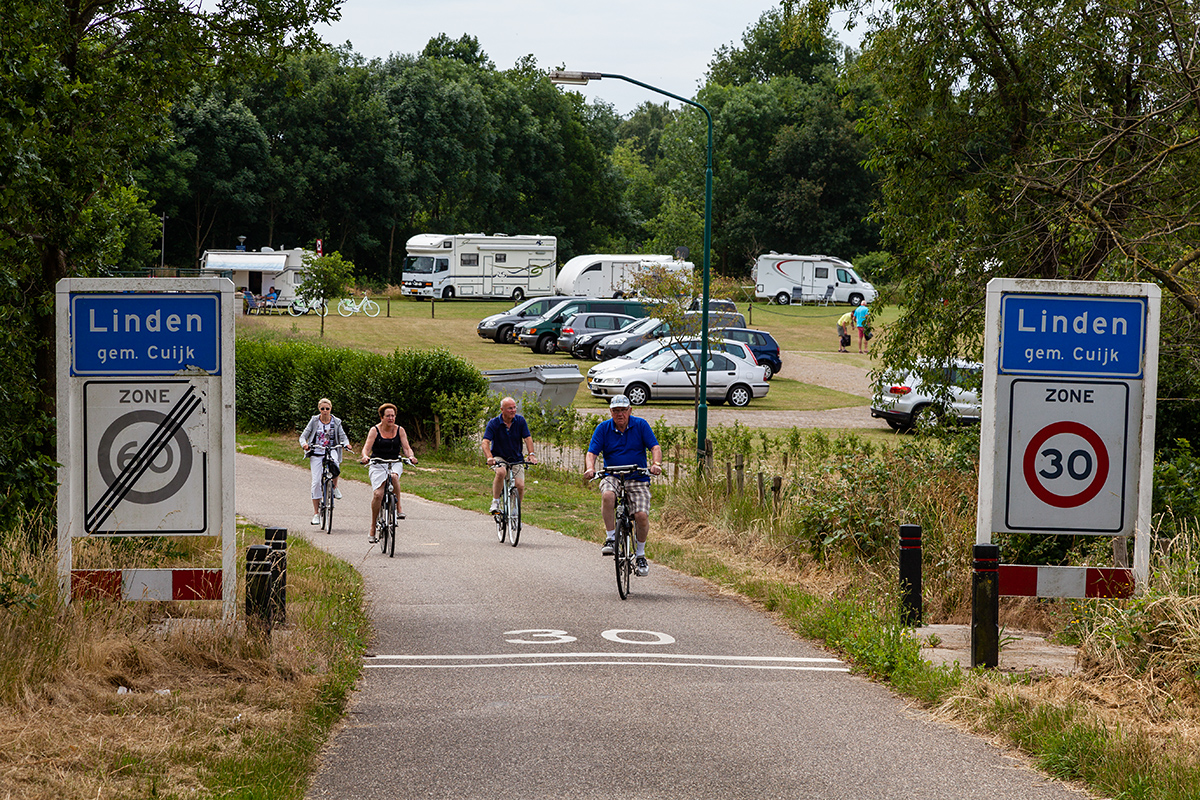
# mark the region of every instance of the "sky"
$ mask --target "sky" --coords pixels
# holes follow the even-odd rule
[[[431,38],[443,32],[453,40],[467,34],[474,36],[498,70],[510,69],[523,56],[533,55],[541,68],[621,74],[680,96],[692,97],[701,85],[714,54],[720,45],[740,44],[742,35],[773,4],[767,0],[743,4],[734,0],[606,0],[577,5],[542,0],[344,0],[340,22],[316,30],[325,41],[338,46],[349,40],[355,51],[369,59],[419,53]],[[663,102],[669,99],[635,85],[610,79],[572,88],[590,99],[610,102],[624,116],[644,101]],[[857,47],[857,38],[842,33],[844,42]]]

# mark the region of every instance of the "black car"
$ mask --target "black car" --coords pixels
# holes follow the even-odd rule
[[[637,318],[624,314],[610,313],[579,313],[565,321],[557,339],[556,345],[558,352],[566,352],[577,358],[595,358],[594,347],[600,339],[623,329],[636,322]]]

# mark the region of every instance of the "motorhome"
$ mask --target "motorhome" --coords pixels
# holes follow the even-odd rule
[[[822,255],[796,255],[771,252],[758,256],[753,269],[756,296],[769,299],[783,306],[793,302],[819,301],[858,304],[863,301],[873,302],[877,295],[875,288],[859,276],[849,262],[834,257]]]
[[[436,234],[419,234],[408,239],[402,275],[402,292],[405,296],[450,299],[458,297],[479,298],[511,298],[515,304],[530,296],[545,296],[554,294],[557,260],[557,242],[554,236],[483,234],[456,235]]]
[[[612,297],[619,298],[631,293],[633,286],[632,281],[636,275],[652,267],[661,267],[674,271],[695,271],[692,262],[679,260],[667,255],[633,255],[590,254],[577,256],[567,261],[559,272],[555,285],[556,294],[569,296]]]
[[[266,295],[273,287],[278,293],[278,304],[285,305],[293,300],[303,279],[303,258],[306,252],[302,247],[289,250],[273,250],[267,246],[258,251],[236,250],[206,250],[200,261],[201,276],[228,277],[239,290],[246,290],[255,295]]]

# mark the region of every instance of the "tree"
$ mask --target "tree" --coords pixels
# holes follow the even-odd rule
[[[303,257],[304,278],[296,293],[311,307],[320,306],[328,307],[330,301],[343,295],[354,278],[354,264],[343,259],[339,251],[328,255],[318,256],[306,251]],[[323,339],[325,315],[321,314],[320,335]]]
[[[169,109],[197,82],[219,70],[245,69],[278,53],[291,33],[336,18],[338,0],[298,0],[285,4],[246,0],[228,0],[207,9],[189,0],[10,0],[4,4],[4,25],[0,27],[0,52],[6,54],[0,72],[0,273],[8,276],[0,287],[0,307],[6,308],[5,335],[20,352],[21,371],[8,374],[11,381],[34,381],[30,390],[11,388],[21,397],[36,397],[40,417],[0,428],[0,438],[17,448],[28,447],[30,428],[53,429],[55,366],[53,294],[56,281],[68,276],[101,274],[120,261],[130,228],[147,215],[133,186],[133,168],[164,132]],[[55,452],[48,436],[35,444],[44,458]]]
[[[1185,0],[1019,0],[1015,2],[908,0],[877,6],[869,14],[858,0],[843,3],[870,24],[860,65],[877,81],[884,99],[864,124],[873,149],[870,164],[881,177],[882,199],[876,214],[901,276],[904,312],[886,343],[885,362],[904,365],[921,356],[980,355],[985,282],[994,277],[1151,281],[1164,287],[1164,318],[1200,317],[1200,78],[1195,46],[1200,30],[1200,7]],[[1173,350],[1190,363],[1193,377],[1200,363],[1194,323],[1163,328],[1163,353]],[[1163,386],[1169,396],[1187,388]]]

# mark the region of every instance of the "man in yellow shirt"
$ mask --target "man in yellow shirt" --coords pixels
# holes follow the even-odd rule
[[[837,320],[837,330],[839,342],[839,348],[838,352],[848,352],[847,347],[851,339],[851,332],[853,324],[853,310],[849,310]]]

